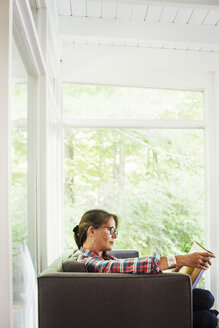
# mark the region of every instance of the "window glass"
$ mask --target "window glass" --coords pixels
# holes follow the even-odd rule
[[[205,203],[204,180],[204,134],[202,129],[142,129],[65,129],[64,140],[65,147],[64,158],[64,188],[65,244],[66,248],[75,247],[72,234],[72,229],[79,221],[83,213],[89,209],[102,208],[120,216],[119,235],[116,241],[116,248],[129,248],[139,250],[140,255],[149,255],[155,251],[159,251],[164,255],[175,253],[187,252],[194,240],[203,243],[204,239],[204,223]]]
[[[27,140],[28,136],[27,131],[27,117],[28,89],[27,74],[15,44],[13,42],[12,65],[12,88],[11,92],[12,100],[12,120],[11,139],[12,143],[11,156],[11,205],[12,211],[11,215],[12,227],[13,254],[12,258],[13,264],[13,328],[25,328],[36,327],[36,276],[32,257],[31,257],[28,245],[31,237],[29,233],[30,225],[28,214],[27,187],[28,181],[28,169]]]
[[[175,90],[130,87],[112,86],[88,85],[68,84],[64,84],[63,88],[64,106],[64,118],[67,119],[123,119],[145,119],[194,120],[199,120],[203,118],[203,91],[197,91]]]

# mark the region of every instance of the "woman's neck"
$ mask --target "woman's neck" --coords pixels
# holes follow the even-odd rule
[[[98,257],[102,258],[103,256],[103,251],[100,251],[98,250],[89,243],[87,242],[86,241],[83,245],[83,247],[91,251],[97,255]]]

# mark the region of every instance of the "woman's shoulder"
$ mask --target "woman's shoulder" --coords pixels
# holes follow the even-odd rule
[[[73,250],[73,252],[69,255],[68,259],[71,260],[76,260],[79,256],[83,255],[82,254],[81,250]]]

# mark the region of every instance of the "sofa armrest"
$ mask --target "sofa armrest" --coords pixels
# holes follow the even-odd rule
[[[119,328],[124,327],[129,328],[133,327],[144,328],[192,328],[192,307],[191,286],[190,277],[186,275],[177,273],[145,274],[145,275],[101,273],[81,273],[57,272],[41,274],[38,278],[39,322],[39,328],[85,328],[90,327]]]

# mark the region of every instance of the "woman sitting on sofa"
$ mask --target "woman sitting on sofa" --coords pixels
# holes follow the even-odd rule
[[[118,217],[103,210],[96,209],[88,211],[83,215],[79,224],[73,230],[76,243],[80,251],[77,261],[85,263],[88,271],[94,272],[130,273],[138,274],[149,273],[157,273],[170,268],[175,268],[175,271],[178,271],[180,267],[185,266],[196,267],[207,270],[211,264],[210,258],[215,256],[211,253],[206,252],[202,253],[198,252],[184,255],[161,257],[159,253],[154,253],[153,256],[136,258],[122,259],[117,259],[107,252],[112,250],[114,244],[114,240],[117,238],[118,232],[116,229],[118,225]],[[214,297],[209,291],[196,288],[193,291],[193,309],[194,313],[193,320],[193,328],[215,328],[218,322],[217,317],[218,312],[215,310],[210,310],[214,302]]]

